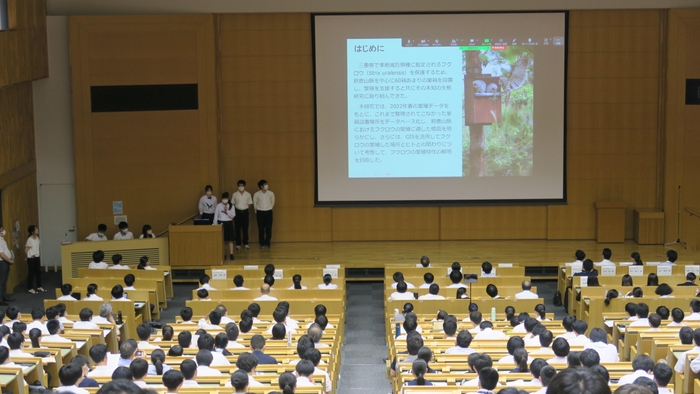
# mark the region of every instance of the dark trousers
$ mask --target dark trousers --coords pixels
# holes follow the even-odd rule
[[[236,209],[235,212],[234,222],[235,230],[235,242],[238,246],[242,245],[247,245],[249,241],[248,226],[249,228],[249,209],[243,210]]]
[[[6,287],[6,283],[8,279],[11,264],[8,263],[3,260],[0,260],[0,296],[3,300],[7,296]]]
[[[258,226],[259,236],[259,240],[260,246],[265,246],[269,247],[270,245],[272,230],[273,218],[273,214],[272,209],[268,211],[257,211],[256,216]]]
[[[36,288],[42,287],[41,278],[41,270],[40,257],[36,257],[32,258],[28,258],[28,268],[27,285],[27,289],[36,289],[32,285],[35,278],[36,282]]]

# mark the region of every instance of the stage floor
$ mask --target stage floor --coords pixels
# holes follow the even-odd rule
[[[519,263],[527,267],[559,266],[560,263],[574,261],[574,252],[578,249],[585,250],[587,257],[600,262],[603,248],[608,247],[613,251],[612,262],[630,261],[630,254],[635,251],[641,254],[643,261],[666,261],[665,253],[669,248],[659,245],[639,245],[630,240],[623,243],[603,244],[590,240],[549,241],[545,240],[500,240],[496,241],[400,241],[301,243],[273,243],[271,249],[259,249],[257,244],[251,244],[250,251],[240,250],[235,253],[236,261],[225,261],[224,265],[259,265],[272,263],[277,266],[306,264],[313,265],[341,264],[348,268],[384,268],[387,263],[403,263],[413,266],[418,263],[421,256],[427,255],[433,263],[451,263],[458,260],[462,264],[488,261],[492,263],[508,262]],[[700,251],[683,249],[680,245],[673,245],[678,252],[680,261],[700,261]]]

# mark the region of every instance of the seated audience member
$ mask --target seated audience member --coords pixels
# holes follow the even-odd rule
[[[513,363],[516,368],[510,371],[512,373],[529,373],[528,362],[529,356],[527,350],[524,348],[519,348],[514,351],[512,356],[513,358]]]
[[[563,334],[558,336],[557,338],[563,338],[567,340],[567,341],[575,338],[576,334],[573,330],[573,324],[576,320],[576,318],[572,316],[566,316],[562,321],[562,325],[564,328],[566,332]]]
[[[167,372],[162,376],[162,380],[163,384],[166,388],[168,394],[173,393],[177,393],[183,385],[184,380],[184,376],[181,371],[175,370],[174,369]]]
[[[89,284],[86,290],[87,296],[83,299],[88,300],[92,300],[103,301],[103,298],[98,296],[96,293],[97,293],[98,287],[96,284]]]
[[[195,361],[188,359],[181,362],[180,369],[184,379],[182,387],[200,387],[199,383],[195,379],[197,376],[197,365]],[[250,353],[243,353],[239,358],[246,354]]]
[[[507,383],[508,386],[542,386],[541,375],[541,369],[548,365],[545,360],[541,358],[535,358],[530,364],[529,371],[533,377],[533,379],[529,381],[525,381],[521,379]],[[527,366],[526,364],[524,369],[527,370]],[[521,369],[523,369],[521,365]],[[524,358],[527,359],[527,357]]]
[[[515,295],[515,299],[535,299],[539,298],[539,296],[531,291],[532,286],[531,282],[526,280],[522,282],[521,286],[523,291],[516,294]]]
[[[66,312],[66,306],[64,303],[61,303],[57,304],[53,307],[57,313],[56,318],[61,324],[61,328],[63,328],[63,323],[73,323],[73,321],[69,319],[65,316]],[[48,314],[51,309],[50,307],[48,311],[47,309],[47,316]]]
[[[659,394],[672,394],[671,390],[667,387],[671,380],[673,376],[673,372],[672,368],[668,365],[664,363],[658,363],[653,370],[654,381],[657,383],[658,387]]]
[[[265,338],[261,335],[254,335],[250,341],[250,348],[253,355],[255,355],[260,365],[265,364],[276,364],[278,363],[276,359],[268,355],[264,354],[266,342]]]
[[[99,329],[98,325],[92,322],[93,314],[92,310],[88,308],[83,308],[79,313],[80,321],[76,321],[73,325],[73,329]]]
[[[406,352],[397,352],[397,358],[394,359],[391,365],[390,374],[393,377],[397,376],[398,364],[407,363],[411,363],[417,359],[417,355],[419,350],[423,347],[423,340],[420,334],[414,331],[408,333],[405,338],[406,342]],[[398,355],[407,355],[407,357],[398,362]]]
[[[204,318],[200,319],[198,323],[198,328],[206,330],[218,330],[222,327],[220,327],[222,317],[219,311],[215,309],[210,312],[208,316],[209,322]]]
[[[129,301],[129,300],[124,292],[123,286],[119,284],[117,284],[112,288],[111,293],[112,301]]]
[[[150,260],[148,256],[142,256],[139,261],[139,266],[138,264],[137,269],[142,270],[158,270],[150,265]]]
[[[420,266],[424,268],[426,268],[430,267],[430,260],[428,256],[422,256],[420,260]]]
[[[212,361],[209,365],[215,366],[226,365],[230,365],[230,363],[224,354],[220,352],[215,351],[215,346],[216,342],[214,338],[211,334],[205,333],[198,337],[197,342],[197,347],[201,350],[207,350],[211,353]]]
[[[684,374],[686,354],[695,354],[700,353],[700,328],[696,328],[698,329],[693,330],[693,338],[694,346],[692,349],[682,353],[678,358],[678,360],[674,368],[675,372],[680,374]],[[698,371],[700,371],[700,360],[694,364]],[[685,327],[680,330],[682,331],[685,330]],[[691,370],[693,365],[691,361]]]
[[[93,253],[93,261],[89,263],[88,269],[106,269],[110,266],[105,262],[103,261],[105,256],[103,251],[99,250]]]
[[[650,374],[654,368],[654,361],[650,356],[642,354],[635,357],[632,363],[632,368],[634,372],[631,374],[626,375],[620,378],[618,382],[619,385],[623,385],[633,383],[635,379],[641,377],[645,377],[653,380],[653,375]]]
[[[661,317],[657,313],[654,313],[650,314],[648,319],[650,328],[650,329],[646,331],[660,331]]]
[[[286,334],[287,332],[284,324],[278,323],[274,325],[273,325],[271,329],[271,333],[272,335],[271,339],[274,340],[286,340]]]
[[[107,226],[104,224],[100,224],[99,223],[98,228],[96,233],[92,233],[85,238],[85,241],[107,241],[108,239],[104,234],[107,230]]]
[[[599,365],[601,361],[599,354],[595,350],[591,349],[584,349],[580,354],[580,359],[582,367],[590,368],[594,366]]]
[[[438,294],[440,289],[439,285],[434,283],[430,285],[429,289],[429,293],[421,296],[417,299],[426,299],[439,300],[443,300],[446,298],[445,297]]]
[[[217,370],[210,367],[213,361],[212,351],[206,349],[202,349],[197,352],[195,359],[198,366],[197,369],[197,377],[212,376],[221,376],[223,372]]]
[[[153,344],[149,343],[151,336],[151,329],[150,325],[145,324],[141,324],[136,328],[138,339],[139,337],[140,342],[138,342],[138,348],[143,350],[148,349],[160,349],[160,346]]]
[[[122,255],[120,254],[116,254],[112,256],[112,261],[113,265],[107,268],[110,269],[130,269],[127,265],[123,265],[122,262]]]
[[[486,368],[492,368],[493,362],[491,358],[488,354],[482,353],[474,353],[469,355],[468,360],[468,364],[471,371],[477,374],[475,378],[468,380],[464,378],[460,384],[462,386],[477,386],[479,383],[479,375],[480,371]]]
[[[10,358],[23,357],[34,357],[33,354],[28,353],[23,351],[25,339],[23,334],[18,332],[13,332],[8,336],[7,340],[7,344],[10,350],[9,353]]]
[[[129,367],[123,366],[118,366],[114,371],[111,377],[113,381],[114,380],[119,380],[128,381],[130,384],[133,383],[133,375]],[[133,387],[137,387],[139,386],[135,386]]]
[[[113,238],[115,240],[129,240],[134,239],[133,234],[132,232],[128,231],[128,223],[124,221],[123,221],[119,223],[118,227],[120,231],[115,234]]]
[[[183,307],[180,312],[180,316],[182,320],[179,324],[188,324],[186,325],[193,324],[197,324],[197,323],[191,320],[193,315],[193,310],[189,307]]]
[[[294,274],[292,278],[293,284],[287,289],[292,290],[304,290],[308,287],[301,285],[302,276],[298,274]]]
[[[208,275],[204,274],[200,277],[199,282],[200,286],[197,290],[201,289],[205,289],[209,291],[212,290],[217,290],[211,286],[210,287],[209,281],[210,283],[210,278]]]
[[[240,332],[245,334],[246,333],[250,332],[253,328],[253,320],[249,318],[244,318],[246,319],[242,319],[239,323],[239,326]]]
[[[46,328],[49,334],[43,338],[43,341],[48,343],[57,342],[73,342],[69,339],[63,337],[59,335],[60,329],[60,323],[56,320],[49,320],[46,324]]]
[[[625,305],[625,311],[628,317],[625,319],[630,321],[634,321],[638,319],[636,309],[636,304],[631,302],[630,302]]]
[[[150,376],[159,376],[173,368],[165,364],[166,357],[165,352],[161,349],[154,349],[151,353],[151,362],[148,366],[148,370],[147,374]]]
[[[483,262],[481,266],[482,271],[480,276],[483,277],[495,277],[496,275],[493,271],[493,267],[491,263],[489,262]]]
[[[161,338],[157,338],[153,340],[155,341],[172,341],[174,336],[174,328],[170,325],[166,325],[162,327],[161,332]]]
[[[667,326],[673,327],[674,326],[686,326],[683,322],[685,315],[682,309],[678,308],[674,308],[671,312],[671,316],[672,322],[667,324]]]
[[[235,287],[232,287],[231,290],[250,290],[242,285],[244,285],[244,278],[241,274],[234,276],[233,281]]]
[[[56,393],[89,394],[89,392],[85,389],[78,387],[84,378],[83,371],[79,364],[69,363],[62,366],[59,372],[59,378],[61,385],[53,391]]]
[[[499,373],[496,369],[490,368],[484,368],[479,372],[478,381],[478,385],[479,389],[478,393],[491,392],[497,387],[499,378]]]
[[[649,322],[648,318],[649,312],[649,306],[645,303],[639,303],[636,307],[637,320],[636,320],[629,324],[630,327],[642,326],[645,327],[649,326]]]
[[[294,394],[294,391],[297,386],[297,380],[295,374],[288,372],[284,372],[279,376],[278,381],[278,385],[283,394]]]
[[[392,293],[389,298],[388,301],[401,300],[411,300],[415,299],[413,293],[407,292],[408,287],[406,282],[402,282],[397,283],[396,289],[397,291]]]
[[[514,333],[525,333],[527,332],[524,325],[525,324],[525,320],[529,318],[530,317],[528,313],[524,312],[521,312],[517,317],[517,323],[514,327],[512,331]]]
[[[488,321],[483,321],[480,325],[481,330],[473,339],[508,339],[508,336],[501,331],[497,330],[493,330],[493,324]]]
[[[71,361],[70,363],[75,364],[81,368],[83,379],[78,386],[82,388],[91,387],[99,387],[99,385],[94,379],[87,377],[89,370],[89,361],[86,356],[80,355],[76,355]]]
[[[139,237],[140,239],[149,238],[156,238],[155,234],[153,234],[152,228],[149,224],[145,224],[142,228],[142,233]]]
[[[246,352],[239,355],[236,362],[236,367],[240,370],[244,372],[248,375],[249,382],[249,386],[262,386],[263,384],[255,380],[255,370],[258,365],[258,361],[256,357],[251,353]]]
[[[96,344],[91,347],[89,351],[90,358],[92,359],[95,365],[94,369],[88,373],[88,377],[98,377],[111,376],[115,368],[108,365],[108,354],[109,354],[107,346],[103,344]]]
[[[91,322],[95,324],[116,324],[112,315],[113,309],[111,303],[103,303],[100,307],[99,316],[92,318]]]
[[[183,354],[183,347],[179,345],[174,345],[169,348],[167,356],[170,357],[181,357]]]
[[[576,334],[576,337],[568,340],[569,344],[573,346],[580,345],[584,346],[590,343],[590,339],[586,335],[588,328],[588,323],[582,320],[576,320],[572,325],[573,330]]]
[[[314,309],[314,313],[316,318],[320,316],[324,316],[325,317],[327,312],[327,308],[322,304],[318,304]],[[334,328],[334,325],[333,325],[329,323],[327,325],[328,328]],[[313,322],[308,324],[307,324],[306,328],[312,327],[310,326],[314,324]]]
[[[450,315],[444,320],[443,325],[444,339],[449,339],[456,340],[456,333],[458,328],[457,319],[454,315]]]
[[[631,257],[630,261],[634,264],[632,265],[640,265],[638,266],[644,265],[642,259],[641,260],[641,255],[637,252],[632,252],[630,256]]]
[[[35,328],[40,330],[43,335],[48,335],[49,333],[44,323],[43,324],[44,311],[41,307],[37,307],[32,309],[31,314],[32,318],[32,322],[27,325],[27,331],[30,331]]]
[[[582,366],[580,358],[581,354],[581,352],[576,351],[570,352],[567,358],[567,366],[570,368],[574,368]]]
[[[561,337],[555,339],[552,345],[552,350],[555,356],[554,358],[547,360],[549,364],[550,363],[567,363],[567,358],[570,352],[570,346],[567,340]]]
[[[591,349],[597,352],[599,355],[601,362],[619,362],[618,350],[616,346],[607,343],[607,334],[602,328],[594,328],[590,334],[590,343],[584,346],[584,349]]]
[[[332,390],[332,381],[327,371],[318,368],[318,365],[324,363],[321,359],[321,352],[317,349],[313,348],[309,349],[305,352],[304,359],[310,361],[314,365],[315,369],[314,374],[320,375],[321,374],[325,375],[325,390],[326,394],[330,394]]]
[[[219,313],[221,317],[220,324],[224,324],[235,323],[235,321],[228,316],[228,312],[226,306],[222,304],[220,304],[214,309]]]
[[[673,288],[667,284],[663,283],[657,287],[654,293],[658,295],[662,298],[672,298],[673,296],[671,295],[673,291]]]
[[[538,334],[539,339],[540,349],[536,351],[532,352],[532,355],[543,356],[550,356],[554,355],[554,353],[550,346],[553,340],[553,333],[549,330],[543,329],[545,330]]]
[[[576,272],[581,270],[582,269],[583,261],[584,260],[586,256],[585,252],[581,250],[577,250],[575,253],[575,258],[576,260],[574,262],[566,263],[566,266],[571,266],[572,268],[572,272]]]
[[[466,288],[467,286],[466,284],[462,283],[463,277],[463,276],[460,270],[452,270],[450,273],[449,277],[452,284],[447,286],[447,288],[458,288],[462,287]]]
[[[297,377],[297,387],[310,387],[317,386],[313,380],[313,375],[315,368],[311,362],[307,360],[300,360],[296,365],[295,369]]]
[[[666,251],[667,261],[660,264],[658,265],[676,265],[675,262],[676,262],[678,257],[678,253],[674,250],[669,250],[667,252]]]
[[[298,327],[298,325],[294,323],[289,323],[288,319],[288,312],[284,307],[278,306],[272,314],[275,324],[271,325],[266,332],[268,334],[273,334],[273,329],[276,324],[279,324],[285,327],[285,333],[289,332],[296,335],[296,330],[295,326]]]
[[[468,293],[467,292],[467,288],[465,287],[459,287],[458,289],[457,287],[455,298],[458,299],[468,299],[469,297]]]
[[[332,283],[332,276],[329,274],[324,274],[323,279],[323,283],[318,285],[317,288],[323,290],[332,290],[339,289],[337,285]]]
[[[237,342],[240,334],[240,331],[236,323],[228,323],[225,327],[225,332],[228,340],[227,349],[241,349],[246,347],[242,344]]]
[[[137,358],[132,361],[129,368],[132,373],[134,381],[134,384],[142,388],[144,388],[148,386],[144,379],[147,375],[148,369],[148,362],[141,358]]]
[[[463,322],[469,321],[472,325],[472,328],[468,330],[470,333],[474,335],[481,331],[479,326],[483,319],[482,313],[478,311],[477,311],[469,313],[469,317],[464,319]]]
[[[546,365],[539,371],[539,380],[542,387],[540,390],[536,391],[531,394],[547,394],[547,389],[551,381],[557,373],[556,369],[552,366]]]
[[[263,283],[269,285],[271,290],[274,290],[273,285],[274,287],[275,279],[272,275],[266,275],[263,279]]]
[[[644,377],[639,377],[631,384],[626,385],[619,389],[619,394],[641,394],[643,393],[658,394],[658,386],[652,379]]]
[[[551,319],[547,318],[546,315],[546,308],[544,304],[537,304],[535,307],[534,311],[537,315],[535,320],[542,321],[551,321]]]
[[[608,381],[603,378],[599,373],[587,368],[567,368],[555,374],[547,387],[547,393],[564,393],[579,394],[589,393],[602,394],[611,394],[611,390]]]
[[[505,356],[498,360],[498,364],[504,364],[509,365],[513,364],[515,350],[526,347],[523,338],[517,336],[513,336],[508,339],[506,347],[509,354],[508,356]]]
[[[661,320],[665,320],[669,319],[670,315],[670,312],[668,308],[664,306],[660,306],[656,308],[656,313],[660,316]]]
[[[475,352],[475,350],[469,347],[472,341],[472,336],[470,332],[466,330],[461,330],[457,336],[455,340],[455,346],[444,351],[445,354],[470,354]]]
[[[124,289],[122,290],[138,290],[134,287],[135,279],[135,275],[131,274],[128,274],[124,276],[124,282],[126,286],[122,288]]]
[[[133,339],[128,339],[120,344],[120,357],[117,364],[118,367],[129,367],[131,363],[136,356],[138,350],[138,346],[137,342]]]
[[[411,371],[415,379],[404,384],[410,386],[431,386],[434,384],[424,378],[427,371],[428,367],[426,362],[422,359],[418,359],[413,361]]]
[[[64,283],[61,287],[61,290],[62,296],[58,297],[56,301],[73,301],[77,300],[72,296],[72,285],[68,283]]]
[[[260,290],[261,296],[258,297],[253,300],[255,301],[277,301],[278,299],[269,295],[271,287],[267,284],[263,284],[262,286],[261,284]]]
[[[659,279],[657,274],[655,273],[650,273],[648,276],[647,282],[647,286],[658,286],[659,284]]]
[[[690,301],[690,310],[691,314],[685,317],[683,321],[696,321],[700,320],[700,300],[696,299],[694,299]]]
[[[627,287],[632,286],[634,286],[632,276],[628,274],[626,274],[621,277],[621,286]]]
[[[692,328],[688,327],[682,327],[679,331],[678,335],[680,340],[681,344],[686,345],[690,345],[694,343],[694,331]]]
[[[574,273],[573,276],[597,276],[598,274],[598,270],[595,270],[593,261],[589,259],[587,259],[583,262],[582,267],[582,271]]]
[[[696,286],[695,281],[697,279],[696,274],[692,272],[688,272],[686,275],[686,282],[677,285],[680,286]]]
[[[614,262],[610,261],[610,259],[612,255],[612,251],[608,248],[604,248],[602,254],[603,259],[602,261],[595,264],[595,265],[600,266],[615,266]]]
[[[409,282],[405,282],[403,273],[397,271],[397,272],[394,273],[392,279],[393,277],[394,282],[391,287],[395,289],[396,289],[399,283],[402,282],[406,283],[407,288],[415,288],[415,286]]]
[[[314,345],[315,348],[324,347],[329,347],[329,345],[322,343],[320,343],[321,340],[323,335],[323,331],[319,325],[314,323],[311,327],[308,328],[307,334],[312,341],[313,341]]]
[[[486,288],[486,292],[488,296],[492,299],[499,299],[503,298],[498,293],[498,287],[493,284],[488,284]]]
[[[235,393],[246,393],[249,385],[249,377],[244,371],[236,370],[231,376],[230,381]]]
[[[525,341],[525,346],[539,345],[539,338],[536,337],[537,334],[534,333],[535,328],[542,325],[534,318],[530,317],[525,320],[524,325],[526,331],[526,335],[521,338]]]
[[[419,286],[419,288],[430,288],[434,281],[434,276],[432,273],[428,272],[423,275],[424,283]]]
[[[259,319],[258,319],[261,308],[259,304],[255,303],[250,303],[247,309],[251,314],[251,316],[253,323],[268,323],[267,321],[263,321]]]

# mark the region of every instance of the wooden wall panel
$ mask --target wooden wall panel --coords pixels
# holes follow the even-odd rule
[[[48,56],[46,32],[46,0],[19,0],[12,3],[15,5],[16,23],[13,30],[0,32],[0,73],[0,87],[26,81],[33,80],[48,76]]]
[[[212,184],[219,194],[219,165],[214,20],[212,15],[157,16],[74,17],[70,20],[73,75],[73,97],[78,219],[78,236],[83,237],[93,231],[98,223],[108,224],[110,236],[116,231],[112,211],[112,201],[122,201],[132,232],[139,234],[142,224],[150,224],[157,233],[169,225],[197,213],[197,202],[206,184]],[[90,87],[106,85],[171,84],[198,83],[199,105],[197,110],[93,113],[90,106]]]
[[[395,208],[333,208],[333,241],[356,241],[405,240],[438,240],[440,228],[439,221],[439,214],[440,208],[434,207],[399,207]]]
[[[444,207],[440,209],[441,239],[446,240],[481,239],[545,239],[547,235],[547,206],[527,206],[525,207]]]
[[[700,106],[692,105],[685,105],[685,79],[690,78],[700,78],[697,63],[700,59],[700,50],[695,43],[700,32],[700,10],[670,10],[668,22],[668,46],[666,90],[666,151],[664,195],[665,225],[665,238],[668,243],[680,238],[682,242],[687,242],[689,248],[696,249],[700,241],[700,218],[685,213],[685,207],[700,214],[700,154],[697,149],[700,142],[700,130],[697,126],[700,116]],[[678,217],[676,213],[680,210],[680,234],[678,230]],[[677,201],[680,185],[680,207]],[[681,246],[673,247],[683,253]]]

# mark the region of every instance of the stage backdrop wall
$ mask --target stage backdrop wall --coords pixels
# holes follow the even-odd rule
[[[208,46],[216,44],[218,111],[208,107],[206,120],[200,107],[199,123],[187,123],[168,114],[155,122],[126,113],[112,114],[99,133],[86,131],[96,127],[85,105],[75,106],[76,170],[78,177],[79,236],[90,233],[98,222],[109,222],[116,189],[134,188],[124,200],[132,230],[146,222],[158,224],[173,221],[187,212],[194,212],[201,187],[220,175],[220,189],[235,191],[237,179],[245,179],[251,192],[256,190],[255,182],[264,177],[277,197],[273,240],[278,242],[374,240],[543,239],[593,239],[595,235],[594,201],[615,200],[628,203],[626,237],[632,238],[632,213],[634,208],[660,208],[663,162],[659,113],[664,104],[660,102],[662,57],[665,47],[665,10],[617,10],[583,11],[571,11],[569,35],[567,177],[568,206],[342,208],[314,208],[314,125],[311,21],[309,14],[225,14],[213,16],[211,42],[189,47],[186,40],[177,47],[177,57],[209,57]],[[81,66],[74,68],[73,92],[85,92],[91,80],[109,84],[158,83],[171,74],[172,65],[160,73],[143,71],[127,58],[159,56],[139,50],[131,54],[147,35],[137,36],[134,30],[177,25],[208,24],[202,15],[176,16],[72,17],[71,60]],[[167,129],[192,129],[201,135],[209,136],[218,119],[223,154],[215,146],[201,144],[189,151],[200,151],[199,163],[221,163],[197,176],[179,176],[175,180],[152,187],[150,178],[139,171],[124,171],[117,166],[147,153],[154,161],[179,163],[183,152],[167,144],[149,146],[148,153],[125,141],[136,137],[130,130],[145,130],[149,124],[167,123]],[[175,28],[158,28],[162,44],[182,41],[181,31]],[[113,155],[117,146],[121,152],[128,148],[140,153],[119,161]],[[155,198],[167,186],[167,200]],[[137,64],[154,66],[162,63],[142,60]],[[168,172],[167,180],[186,170]],[[74,106],[87,99],[74,96]],[[81,185],[92,194],[81,193]],[[258,230],[252,222],[251,235]]]

